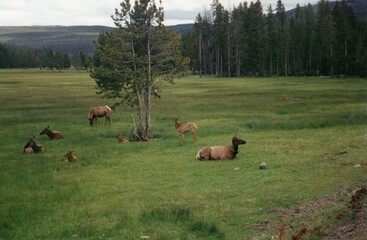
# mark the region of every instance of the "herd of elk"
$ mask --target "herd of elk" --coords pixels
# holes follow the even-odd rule
[[[196,160],[213,160],[234,159],[238,153],[238,146],[242,144],[246,144],[246,141],[234,136],[232,139],[232,145],[212,146],[207,146],[199,150],[196,156]],[[101,117],[106,117],[105,126],[108,120],[110,127],[111,121],[110,116],[111,108],[106,105],[91,108],[88,114],[88,118],[90,126],[93,126],[94,120],[97,124],[97,119]],[[179,118],[174,119],[176,129],[178,133],[179,137],[179,141],[182,142],[184,138],[184,134],[188,132],[192,132],[193,137],[195,145],[197,145],[197,125],[193,122],[179,123]],[[30,138],[24,147],[23,152],[26,153],[34,153],[45,152],[44,146],[36,144],[34,138]],[[40,133],[40,135],[46,134],[50,140],[63,138],[64,134],[60,131],[54,131],[50,130],[48,125],[48,127],[43,129]],[[129,143],[129,138],[123,138],[120,132],[117,136],[118,143],[124,144]],[[66,157],[69,162],[74,160],[77,158],[73,156],[72,151],[68,151],[64,156]]]
[[[111,120],[109,114],[110,116],[111,109],[109,106],[105,105],[105,106],[92,107],[89,112],[88,114],[88,118],[90,126],[93,126],[94,119],[97,124],[97,119],[103,117],[105,117],[105,126],[108,120],[109,126],[111,125]]]

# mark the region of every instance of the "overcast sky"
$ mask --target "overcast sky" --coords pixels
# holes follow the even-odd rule
[[[65,26],[76,25],[95,25],[114,26],[113,22],[110,16],[114,13],[114,9],[118,8],[122,0],[0,0],[0,26],[20,26],[43,25],[61,25]],[[173,25],[183,23],[193,23],[198,14],[210,9],[211,0],[162,0],[162,4],[164,8],[165,18],[165,25]],[[283,0],[286,10],[294,9],[297,3],[303,6],[309,3],[316,4],[319,0]],[[253,2],[242,0],[218,0],[226,9],[235,7],[241,2]],[[261,0],[264,12],[270,4],[275,8],[277,0]],[[157,5],[160,0],[156,0]]]

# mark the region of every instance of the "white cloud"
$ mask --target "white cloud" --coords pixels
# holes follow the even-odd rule
[[[114,14],[115,8],[119,8],[122,0],[51,0],[0,0],[0,26],[16,26],[39,25],[98,25],[115,26],[110,16]],[[194,22],[197,15],[210,7],[212,0],[162,0],[162,4],[164,8],[166,25]],[[310,2],[314,4],[319,0],[283,0],[286,10],[293,9],[298,2],[302,6]],[[231,8],[246,0],[219,0],[226,9]],[[277,0],[261,0],[264,12],[271,3],[274,9],[277,1]],[[156,0],[157,5],[160,2]]]

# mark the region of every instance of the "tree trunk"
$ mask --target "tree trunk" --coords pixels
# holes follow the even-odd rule
[[[143,134],[144,139],[149,140],[151,137],[150,123],[151,117],[150,118],[151,108],[151,99],[150,101],[151,93],[151,88],[152,78],[151,80],[152,74],[152,64],[151,53],[150,34],[151,30],[150,27],[152,26],[148,26],[147,29],[147,56],[148,60],[147,65],[147,74],[144,92],[145,112],[145,128]]]
[[[144,139],[147,140],[151,139],[151,128],[150,124],[151,120],[151,87],[150,85],[146,87],[145,92],[145,127],[143,135]]]
[[[228,55],[227,58],[228,58],[227,62],[228,66],[228,77],[231,77],[231,63],[230,59],[231,55],[229,54],[231,54],[230,43],[230,34],[229,27],[227,27],[227,47],[228,53],[227,51]]]
[[[202,76],[202,34],[200,29],[199,34],[199,75],[201,79]]]
[[[240,61],[239,50],[239,46],[238,46],[239,44],[237,39],[236,46],[236,76],[239,77],[240,77]]]
[[[137,129],[141,132],[143,131],[144,127],[143,109],[143,106],[141,97],[139,92],[136,86],[135,85],[135,90],[138,102],[138,106],[137,111],[139,122],[139,129]]]

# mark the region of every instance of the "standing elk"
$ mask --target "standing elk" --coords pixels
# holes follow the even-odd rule
[[[111,123],[111,120],[109,115],[111,111],[111,108],[106,105],[104,106],[100,106],[91,108],[88,114],[88,118],[90,126],[93,126],[94,119],[97,124],[97,119],[103,117],[105,117],[105,126],[108,120],[109,124],[110,127]]]
[[[174,119],[175,123],[175,127],[177,130],[179,135],[179,139],[181,143],[184,137],[184,134],[188,132],[192,132],[193,137],[194,139],[194,143],[197,144],[197,136],[196,134],[197,126],[194,122],[180,123],[177,121],[180,119],[176,118]]]
[[[241,139],[236,136],[235,135],[232,139],[232,146],[227,145],[219,146],[207,146],[199,150],[199,151],[196,156],[197,161],[198,160],[218,160],[229,159],[231,160],[235,158],[238,153],[238,145],[245,144],[246,144],[246,141]]]
[[[49,129],[49,125],[48,127],[43,129],[40,133],[40,135],[42,135],[46,134],[48,136],[49,140],[59,139],[63,137],[63,133],[59,131],[53,131]]]
[[[35,139],[34,141],[34,137],[29,139],[24,147],[23,152],[27,154],[34,153],[43,153],[45,150],[43,146],[41,145],[36,144]]]

